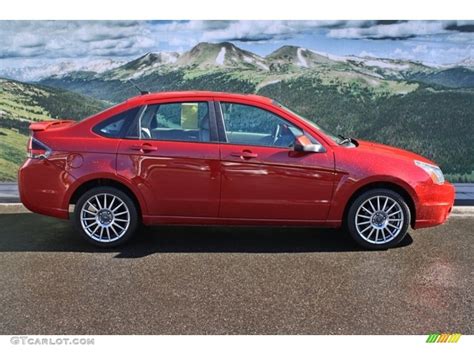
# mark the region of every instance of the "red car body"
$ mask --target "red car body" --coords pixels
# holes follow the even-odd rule
[[[455,188],[449,183],[436,184],[426,172],[414,164],[414,160],[434,164],[426,158],[407,151],[379,144],[359,140],[352,149],[340,145],[320,130],[268,98],[257,96],[210,92],[169,92],[138,96],[80,122],[68,121],[55,121],[35,123],[30,126],[34,138],[50,148],[51,154],[45,159],[27,159],[19,171],[19,185],[21,200],[26,207],[33,212],[65,219],[69,218],[69,207],[86,188],[107,180],[129,192],[138,206],[142,222],[147,225],[160,223],[171,224],[248,224],[314,225],[340,228],[350,203],[360,192],[370,188],[384,187],[392,189],[404,197],[411,211],[411,224],[414,229],[438,225],[446,220],[453,206]],[[309,154],[286,148],[230,144],[220,140],[209,142],[153,141],[148,140],[104,137],[94,132],[92,128],[106,119],[126,110],[145,105],[183,101],[206,102],[212,105],[222,101],[253,106],[269,111],[305,131],[324,147],[324,152]]]

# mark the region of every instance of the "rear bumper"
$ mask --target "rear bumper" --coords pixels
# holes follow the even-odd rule
[[[18,182],[20,199],[24,206],[31,211],[37,213],[64,219],[69,219],[68,205],[64,205],[64,198],[69,186],[74,182],[74,178],[54,162],[49,160],[27,159],[18,172]]]
[[[451,213],[454,202],[455,194],[455,189],[453,185],[446,181],[443,185],[430,184],[421,186],[417,190],[418,201],[416,211],[416,220],[413,227],[415,229],[430,227],[442,224],[446,221],[450,213]]]

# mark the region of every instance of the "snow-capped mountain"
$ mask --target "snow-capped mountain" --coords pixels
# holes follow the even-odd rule
[[[465,59],[461,61],[461,62],[456,65],[461,66],[468,68],[474,69],[474,58],[465,58]]]
[[[155,53],[149,52],[143,56],[108,71],[104,74],[106,77],[120,79],[133,79],[144,76],[163,66],[175,64],[179,57],[179,54],[175,52],[161,52]]]
[[[291,46],[283,46],[265,57],[271,68],[278,70],[299,70],[310,69],[348,71],[357,72],[379,78],[388,78],[390,77],[403,78],[406,72],[417,72],[431,70],[428,66],[416,62],[383,58],[350,56],[340,56],[301,47]]]
[[[328,55],[323,55],[315,51],[300,47],[285,45],[266,56],[265,58],[269,64],[276,68],[283,68],[288,67],[296,69],[300,68],[312,68],[326,64],[337,64],[337,62],[343,62],[346,60],[342,57],[337,57],[337,59]]]
[[[66,77],[77,80],[82,80],[94,78],[98,80],[115,80],[138,79],[157,73],[176,71],[188,72],[194,70],[239,70],[252,71],[264,75],[270,75],[269,81],[277,80],[273,75],[287,73],[299,73],[303,74],[307,71],[318,72],[334,72],[337,76],[346,75],[350,72],[356,75],[366,75],[373,79],[397,79],[424,78],[449,69],[463,67],[468,69],[469,82],[471,82],[472,71],[474,67],[472,59],[468,58],[460,64],[448,66],[432,66],[417,62],[407,60],[380,58],[368,56],[340,56],[301,47],[286,45],[263,57],[256,54],[242,49],[229,42],[220,43],[199,43],[188,51],[181,54],[174,52],[166,52],[148,53],[136,59],[126,62],[117,61],[109,59],[96,59],[88,61],[68,61],[50,65],[32,66],[21,68],[0,69],[0,77],[12,78],[17,80],[33,82],[43,80],[47,78],[59,78]],[[452,72],[447,72],[442,78],[452,76]]]
[[[231,67],[236,68],[240,67],[251,68],[262,70],[270,70],[265,60],[265,59],[253,53],[243,50],[228,42],[214,44],[212,43],[200,43],[187,52],[183,53],[177,61],[175,65],[183,67],[198,67],[202,68],[217,67]]]

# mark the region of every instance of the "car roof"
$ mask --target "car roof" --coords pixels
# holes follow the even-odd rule
[[[159,92],[140,95],[130,98],[126,101],[129,103],[133,103],[136,101],[142,102],[152,100],[164,99],[169,98],[183,98],[185,99],[195,97],[212,97],[218,100],[233,99],[231,98],[238,99],[249,100],[266,104],[270,104],[274,101],[271,99],[266,97],[253,94],[244,94],[223,92],[207,91],[169,91],[165,92]]]

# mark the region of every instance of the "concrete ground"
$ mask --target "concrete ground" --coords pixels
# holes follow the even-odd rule
[[[371,252],[362,250],[340,231],[294,228],[157,227],[142,229],[136,239],[126,246],[106,251],[94,249],[77,237],[68,222],[33,214],[14,213],[0,215],[0,334],[427,334],[435,331],[473,334],[473,254],[474,218],[460,214],[453,215],[446,224],[436,228],[411,231],[400,247],[391,250]]]

